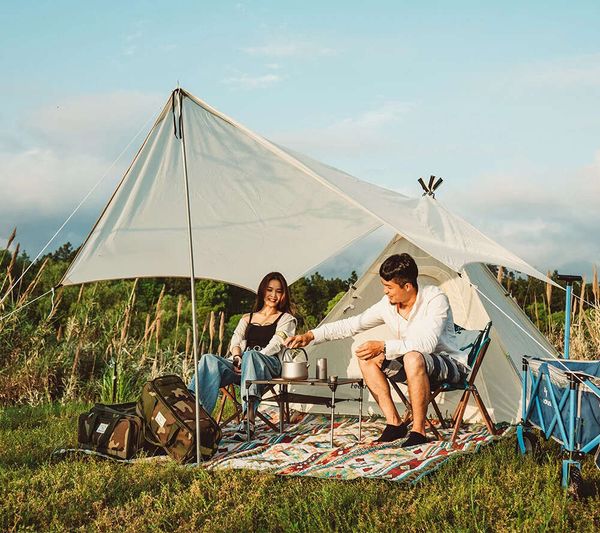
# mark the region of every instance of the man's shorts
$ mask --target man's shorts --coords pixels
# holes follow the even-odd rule
[[[447,354],[427,354],[422,356],[425,363],[427,374],[432,385],[436,385],[445,382],[452,384],[460,383],[465,379],[469,372],[465,366],[449,357]],[[405,383],[407,378],[403,363],[403,356],[393,360],[384,359],[380,369],[391,381]]]

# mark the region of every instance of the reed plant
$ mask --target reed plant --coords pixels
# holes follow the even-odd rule
[[[181,374],[187,381],[193,372],[191,303],[185,282],[178,285],[171,281],[130,280],[101,282],[64,287],[43,299],[37,299],[49,291],[65,271],[67,264],[48,255],[32,266],[21,252],[14,230],[8,242],[13,250],[0,250],[0,339],[0,405],[23,403],[36,404],[51,401],[93,400],[106,397],[106,383],[111,361],[116,361],[121,397],[128,396],[127,390],[140,386],[147,378],[167,372]],[[497,280],[512,291],[525,287],[521,302],[535,324],[559,350],[563,349],[564,312],[560,308],[561,292],[536,280],[517,279],[503,268],[497,271]],[[579,288],[571,322],[571,357],[600,358],[600,294],[597,269],[594,269],[592,282]],[[198,323],[202,325],[198,341],[198,353],[213,352],[224,355],[230,335],[240,316],[237,311],[227,316],[223,308],[221,286],[198,282],[198,291],[208,287],[212,299],[198,298]],[[169,290],[174,287],[182,292],[172,295]],[[19,283],[14,283],[31,266]],[[300,286],[306,289],[306,278]],[[323,278],[314,278],[322,285]]]

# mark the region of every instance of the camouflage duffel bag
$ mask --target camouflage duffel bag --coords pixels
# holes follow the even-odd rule
[[[209,459],[216,451],[222,434],[218,424],[202,406],[196,404],[195,397],[187,388],[180,377],[173,375],[166,375],[148,382],[144,385],[137,409],[147,426],[146,438],[152,437],[154,444],[162,446],[171,457],[182,463],[196,461],[196,437],[195,410],[197,405],[199,410],[200,426],[200,451],[203,460]]]
[[[145,440],[144,435],[144,423],[141,417],[136,413],[136,402],[110,405],[100,404],[95,404],[89,412],[81,414],[78,421],[78,448],[89,450],[118,459],[129,459],[133,457],[141,450],[145,451],[148,455],[155,455],[163,451]]]

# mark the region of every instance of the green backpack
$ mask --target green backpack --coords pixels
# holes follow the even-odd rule
[[[95,404],[89,412],[81,414],[78,421],[78,444],[79,448],[92,451],[116,459],[130,459],[137,455],[140,450],[149,455],[155,455],[163,453],[161,449],[147,442],[144,436],[144,422],[136,411],[136,402],[109,405],[101,404]]]
[[[147,382],[143,387],[141,397],[137,406],[138,413],[146,423],[146,438],[151,439],[153,443],[164,448],[169,455],[179,462],[183,463],[196,461],[196,438],[195,409],[199,408],[200,426],[200,450],[203,461],[212,457],[217,450],[222,435],[221,430],[217,423],[201,405],[197,405],[194,395],[189,391],[180,377],[175,375],[166,375]]]

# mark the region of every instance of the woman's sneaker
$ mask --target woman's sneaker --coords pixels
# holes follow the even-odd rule
[[[240,442],[246,441],[247,437],[247,427],[246,425],[247,421],[242,421],[239,425],[231,439],[232,440]],[[255,424],[249,421],[250,427],[250,438],[252,438],[254,434],[255,428]]]

